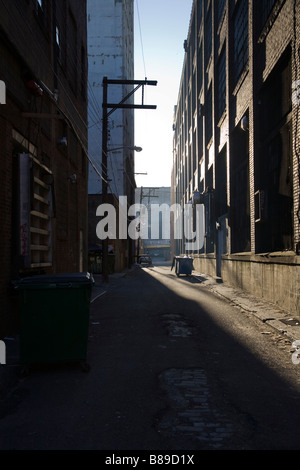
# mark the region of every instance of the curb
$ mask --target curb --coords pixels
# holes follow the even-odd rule
[[[287,311],[276,305],[261,299],[255,297],[243,290],[222,283],[221,279],[211,277],[205,274],[195,272],[191,275],[196,279],[201,280],[201,284],[219,296],[230,302],[237,307],[253,315],[264,323],[272,327],[280,333],[291,340],[291,341],[300,340],[300,320],[295,319],[293,315]]]
[[[90,303],[92,303],[102,296],[108,292],[109,288],[109,283],[105,283],[102,279],[102,274],[93,274],[93,275],[95,282],[93,286],[92,291],[91,299]],[[124,277],[134,269],[135,268],[131,268],[118,273],[114,273],[109,276],[111,280],[116,280]]]

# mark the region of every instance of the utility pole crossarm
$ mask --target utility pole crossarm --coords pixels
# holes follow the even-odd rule
[[[146,105],[142,104],[138,105],[124,104],[115,104],[107,103],[106,108],[113,108],[113,110],[118,109],[157,109],[157,106],[155,105]]]
[[[103,102],[103,108],[111,110],[105,115],[108,117],[117,109],[157,109],[157,105],[144,105],[144,86],[148,85],[153,86],[157,86],[157,81],[143,80],[119,80],[107,79],[107,77],[103,77],[103,84],[107,89],[107,85],[136,85],[136,88],[129,93],[120,103],[116,104],[111,103]],[[142,104],[124,104],[141,86],[142,88]]]
[[[155,86],[157,85],[157,81],[143,80],[122,80],[106,79],[106,83],[108,84],[112,84],[131,85],[146,85]],[[105,77],[104,78],[105,80]]]

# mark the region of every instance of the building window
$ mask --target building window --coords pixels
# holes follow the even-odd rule
[[[291,53],[289,47],[273,70],[260,94],[260,134],[263,139],[267,138],[267,136],[273,133],[275,129],[279,126],[283,119],[287,117],[292,108],[291,91],[292,72],[290,55]]]
[[[206,66],[208,63],[211,55],[212,49],[212,11],[211,6],[208,11],[205,23],[205,58]]]
[[[38,15],[39,10],[43,11],[44,9],[44,0],[36,0],[36,10]]]
[[[42,28],[45,34],[47,31],[47,8],[46,1],[44,0],[36,0],[35,7],[35,12],[36,16],[41,28]]]
[[[55,42],[57,57],[59,59],[61,55],[60,50],[61,52],[61,46],[60,33],[60,29],[58,25],[56,25],[55,32]]]
[[[226,108],[226,48],[224,47],[220,56],[217,68],[218,82],[218,120],[221,118]]]
[[[58,24],[56,27],[56,43],[59,48],[60,46],[60,32]]]
[[[198,155],[198,160],[200,160],[203,155],[203,119],[202,117],[198,117]]]
[[[82,164],[81,172],[83,176],[86,176],[87,170],[87,162],[86,153],[84,149],[82,148],[81,154],[81,158]]]
[[[64,0],[60,0],[59,2],[56,2],[56,17],[55,36],[54,38],[57,55],[60,65],[65,68],[66,66],[66,46],[67,40],[66,42],[67,27],[66,20],[67,16],[66,14],[67,10],[66,5]]]
[[[77,93],[77,79],[78,81],[77,71],[78,63],[77,65],[78,56],[77,51],[78,47],[77,40],[77,27],[76,22],[71,12],[69,14],[68,41],[67,40],[68,47],[68,52],[67,56],[68,62],[69,78],[69,82],[71,87],[75,94]]]
[[[248,61],[249,48],[248,45],[248,0],[240,0],[236,8],[233,27],[234,31],[234,78],[236,84]]]
[[[261,10],[260,21],[261,19],[261,28],[263,28],[277,0],[260,0]]]
[[[205,108],[205,124],[206,144],[207,146],[210,141],[212,136],[212,89],[210,85],[210,88],[207,94]]]
[[[82,44],[81,51],[81,96],[85,101],[86,97],[86,90],[87,86],[86,79],[87,81],[86,68],[86,52],[84,47]]]
[[[201,91],[203,83],[203,49],[202,42],[198,53],[197,68],[198,66],[197,75],[197,89],[198,93]]]
[[[199,29],[202,22],[202,0],[198,0],[197,3],[197,17],[198,29]]]
[[[217,3],[217,19],[218,25],[220,24],[223,14],[224,9],[226,2],[226,0],[218,0]]]

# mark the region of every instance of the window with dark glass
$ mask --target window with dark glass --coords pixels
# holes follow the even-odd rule
[[[57,58],[60,58],[61,44],[60,32],[60,28],[59,25],[56,25],[55,32],[55,48],[57,56]]]
[[[76,95],[77,89],[77,76],[78,78],[77,71],[78,64],[77,47],[78,47],[77,42],[77,27],[76,22],[71,12],[69,12],[68,33],[68,39],[67,43],[68,47],[68,52],[67,57],[68,61],[69,79],[70,85]]]
[[[210,88],[208,92],[206,97],[205,110],[205,127],[206,141],[206,145],[208,144],[212,136],[212,89],[210,85]]]
[[[43,29],[46,28],[47,24],[47,8],[46,1],[44,0],[36,0],[35,9],[36,16],[38,21],[40,25]],[[46,32],[46,30],[43,31]]]
[[[199,94],[203,84],[203,47],[201,42],[201,45],[198,51],[197,68],[198,66],[197,73],[197,88]]]
[[[217,19],[218,25],[219,25],[222,18],[225,5],[226,1],[227,0],[218,0],[217,3]]]
[[[86,99],[86,76],[86,52],[84,47],[82,44],[81,51],[81,95],[83,99]]]
[[[237,82],[240,76],[248,62],[249,47],[248,46],[248,0],[240,0],[237,5],[234,17],[233,30],[234,28],[234,73],[235,83]]]
[[[198,0],[197,3],[197,18],[198,28],[199,30],[202,20],[202,0]]]
[[[263,28],[277,0],[260,0],[261,12],[260,18],[261,22],[261,28]]]
[[[208,11],[205,23],[205,58],[206,66],[210,58],[212,50],[212,11],[211,6]]]
[[[226,106],[226,51],[225,47],[224,47],[221,53],[217,67],[218,90],[218,99],[217,103],[218,107],[217,116],[218,114],[218,120],[220,119],[225,110]]]
[[[65,0],[61,0],[58,2],[56,2],[55,17],[56,22],[55,31],[55,38],[54,38],[57,55],[60,65],[65,68],[66,64],[66,53],[67,41],[66,37],[67,31],[67,11],[66,4]]]

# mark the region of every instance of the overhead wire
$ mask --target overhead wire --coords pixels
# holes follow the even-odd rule
[[[136,0],[137,12],[138,16],[138,20],[140,36],[141,47],[142,57],[144,68],[145,79],[147,79],[146,67],[145,63],[144,50],[142,34],[142,31],[140,17],[139,6],[139,2],[140,1]]]
[[[56,107],[59,112],[63,115],[66,121],[72,129],[82,147],[84,153],[93,169],[100,178],[103,181],[107,183],[90,154],[88,150],[88,136],[84,135],[72,116],[75,114],[69,111],[67,115],[54,98],[54,93],[42,82],[40,82],[43,91],[47,93],[52,102]],[[44,61],[45,67],[49,68],[58,81],[60,86],[74,110],[76,115],[82,123],[85,130],[87,130],[87,124],[82,117],[81,114],[74,104],[74,100],[65,88],[60,78],[54,69],[52,65],[45,55],[42,53],[39,59]],[[17,42],[20,41],[20,31],[22,31],[24,42],[27,38],[23,26],[21,28],[20,18],[22,17],[22,13],[18,6],[16,7],[21,16],[18,18],[15,17],[15,22],[19,23],[19,27],[12,31],[10,33]],[[100,110],[95,99],[93,107],[95,108],[89,107],[89,109],[94,109],[95,115],[93,116],[99,119],[98,114],[95,114]],[[33,35],[34,33],[28,22],[25,22],[26,25],[30,33]],[[37,43],[37,47],[43,52],[41,43]],[[4,0],[1,0],[2,3],[8,11],[7,5]],[[19,31],[17,35],[15,31]]]
[[[92,104],[94,105],[94,109],[96,109],[96,114],[98,111],[99,115],[95,115],[97,119],[93,121],[89,119],[88,125],[88,129],[90,129],[96,126],[97,127],[101,130],[100,126],[102,123],[102,118],[99,119],[99,116],[102,116],[102,111],[99,106],[99,104],[97,100],[94,96],[93,87],[92,88],[90,84],[88,81],[88,85],[90,90],[90,95],[95,99],[92,99],[89,103],[89,112],[90,110],[90,105]],[[118,193],[118,185],[116,181],[116,177],[114,171],[114,166],[112,160],[113,159],[109,159],[113,175],[113,181],[115,189],[115,193]],[[100,140],[98,144],[99,146],[99,153],[103,154],[103,150],[101,145],[100,144]],[[144,64],[145,74],[146,76],[146,70],[144,56],[144,52],[143,54],[143,60]],[[142,48],[143,49],[141,29],[141,25],[140,28],[140,36],[141,40]],[[125,171],[127,179],[130,181],[131,186],[133,187],[132,183],[126,172]],[[113,194],[113,192],[111,186],[113,185],[109,185],[109,188]],[[92,133],[89,137],[94,137]],[[108,170],[107,165],[104,169]],[[139,25],[140,23],[140,18],[139,20]],[[102,167],[103,169],[103,165],[102,163]],[[90,114],[89,117],[90,118]]]
[[[91,166],[100,179],[106,183],[114,196],[115,197],[111,187],[110,182],[105,180],[95,161],[94,162],[95,156],[92,156],[88,149],[88,137],[83,133],[78,124],[73,118],[74,113],[70,112],[66,113],[61,107],[54,97],[54,93],[41,81],[40,84],[44,91],[68,124],[76,136]],[[100,106],[94,94],[93,88],[87,79],[87,86],[89,93],[87,99],[89,100],[88,113],[89,125],[91,121],[91,126],[98,126],[102,122]],[[74,100],[65,88],[58,74],[54,70],[53,66],[44,54],[39,55],[43,61],[56,78],[61,88],[75,112],[75,115],[79,118],[84,128],[87,132],[89,128],[74,103]],[[21,17],[14,19],[19,25],[11,34],[17,42],[20,41],[20,31],[22,31],[24,42],[27,38],[23,26],[21,29],[21,23],[22,11],[18,7],[16,7]],[[68,61],[75,66],[71,52],[68,56]],[[30,33],[33,35],[34,33],[29,23],[26,21],[26,25]],[[73,50],[74,53],[75,46],[69,43],[68,46],[69,51]],[[37,47],[43,52],[41,44],[37,42]],[[7,10],[8,8],[4,0],[0,0]],[[102,147],[99,142],[99,149],[102,155],[103,151]],[[146,72],[145,63],[143,54],[144,67]],[[19,34],[15,34],[17,30]],[[117,187],[115,180],[114,182],[116,187]]]
[[[41,52],[39,56],[39,60],[44,62],[46,67],[49,68],[58,81],[69,102],[74,109],[76,114],[82,123],[85,129],[86,127],[86,123],[83,119],[80,113],[76,107],[74,103],[74,99],[73,99],[65,88],[57,73],[55,71],[52,64],[44,53],[44,51],[40,42],[36,42],[35,44]],[[34,32],[29,22],[24,22],[23,19],[21,24],[20,19],[22,17],[22,13],[18,5],[16,7],[20,15],[19,18],[15,17],[14,20],[15,22],[19,22],[19,26],[16,26],[15,29],[10,31],[11,37],[12,35],[16,39],[16,43],[19,43],[20,39],[20,31],[22,31],[24,37],[25,43],[27,40],[26,35],[24,29],[24,24],[32,36],[34,36]],[[1,0],[2,3],[7,10],[8,11],[7,1]]]

